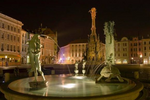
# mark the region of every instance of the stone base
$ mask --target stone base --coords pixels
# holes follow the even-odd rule
[[[44,88],[48,86],[48,81],[36,81],[38,82],[32,81],[34,82],[29,82],[30,87],[35,89]]]

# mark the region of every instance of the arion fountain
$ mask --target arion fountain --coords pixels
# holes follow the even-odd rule
[[[30,77],[17,80],[12,82],[8,84],[4,84],[0,87],[0,91],[4,94],[6,99],[9,100],[134,100],[139,97],[140,91],[142,91],[143,87],[144,86],[140,83],[126,78],[122,78],[118,69],[114,67],[113,68],[114,60],[114,49],[113,51],[114,41],[113,30],[114,22],[106,22],[105,25],[104,32],[106,36],[106,66],[101,70],[100,75],[96,80],[96,81],[89,77],[84,74],[86,73],[85,66],[86,62],[84,59],[82,66],[82,75],[79,74],[78,63],[79,62],[75,63],[75,75],[71,76],[72,75],[46,75],[44,76],[41,70],[41,68],[40,63],[38,59],[39,55],[39,49],[40,45],[38,40],[34,40],[34,42],[31,41],[31,48],[30,50],[34,49],[34,50],[30,52],[31,58],[34,58],[38,61],[31,61],[32,63],[32,71],[36,72],[34,77]],[[37,71],[41,72],[41,76],[37,76]]]

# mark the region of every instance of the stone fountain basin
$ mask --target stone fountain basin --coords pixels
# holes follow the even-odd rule
[[[120,99],[125,97],[127,98],[123,100],[125,100],[129,99],[132,100],[136,99],[138,97],[139,93],[143,88],[142,84],[140,83],[136,83],[133,81],[129,79],[124,79],[128,82],[126,83],[102,83],[96,84],[95,81],[90,78],[83,76],[78,76],[60,75],[46,75],[45,77],[48,82],[48,87],[40,89],[34,89],[30,88],[29,83],[30,82],[35,79],[33,78],[35,77],[31,77],[17,80],[12,82],[8,85],[8,89],[1,88],[0,90],[4,93],[7,100],[12,100],[12,98],[16,100],[49,100],[47,99],[54,100],[62,100],[60,99],[69,100],[78,100],[80,99],[85,100],[83,99],[90,100],[100,100],[98,99],[105,100],[112,100],[112,98],[116,100],[122,100],[124,99]],[[40,80],[41,82],[42,79],[39,75],[38,80]],[[9,92],[8,90],[9,88]]]

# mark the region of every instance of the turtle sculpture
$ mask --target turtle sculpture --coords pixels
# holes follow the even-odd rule
[[[100,77],[95,81],[99,81],[100,80],[104,77],[108,79],[104,80],[107,82],[111,82],[111,79],[115,77],[117,77],[120,82],[124,82],[124,81],[120,75],[120,71],[115,67],[112,66],[112,55],[114,54],[110,54],[110,56],[106,63],[106,66],[102,69],[100,73]]]

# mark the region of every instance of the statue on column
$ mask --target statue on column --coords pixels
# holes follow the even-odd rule
[[[96,18],[96,8],[93,7],[89,12],[91,13],[91,18],[94,19]]]
[[[94,7],[90,9],[92,10],[88,11],[91,13],[92,23],[92,27],[91,28],[92,34],[96,34],[96,27],[95,23],[96,15],[96,8]]]
[[[105,55],[106,59],[106,62],[105,60],[106,66],[101,70],[100,75],[101,73],[100,77],[95,81],[99,81],[104,77],[108,78],[104,81],[111,82],[111,78],[116,77],[117,77],[120,82],[123,82],[124,81],[120,75],[120,71],[115,67],[113,66],[114,64],[114,58],[115,60],[114,55],[114,22],[108,21],[110,22],[105,22],[104,30],[105,38],[106,36],[105,40],[106,44],[105,42],[106,57]]]

